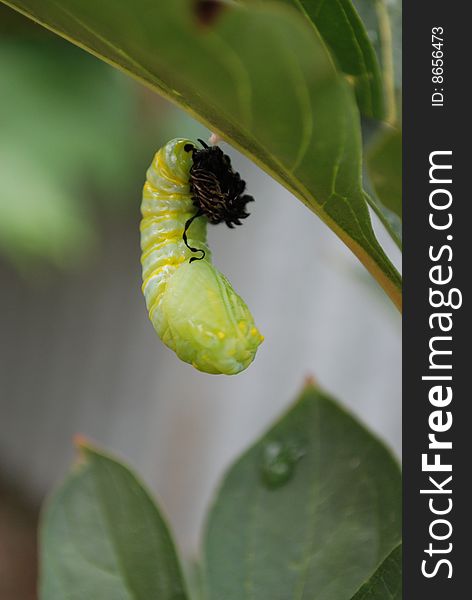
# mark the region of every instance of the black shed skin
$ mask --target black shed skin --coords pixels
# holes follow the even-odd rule
[[[202,144],[203,148],[199,149],[189,143],[184,149],[192,153],[193,164],[190,170],[190,186],[193,202],[199,213],[205,215],[210,223],[217,224],[224,222],[232,229],[235,225],[241,225],[241,219],[245,219],[249,214],[246,210],[246,204],[255,199],[251,196],[244,193],[246,185],[237,172],[233,171],[230,159],[218,146],[209,146],[201,140],[197,140]]]

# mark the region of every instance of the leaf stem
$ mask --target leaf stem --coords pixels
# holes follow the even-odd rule
[[[375,5],[377,14],[381,44],[382,63],[384,72],[385,102],[385,118],[386,122],[393,125],[396,121],[397,117],[397,112],[395,98],[395,86],[393,54],[393,47],[391,27],[389,15],[384,0],[376,0]]]

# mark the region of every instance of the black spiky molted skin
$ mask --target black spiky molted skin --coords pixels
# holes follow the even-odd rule
[[[245,181],[241,179],[240,175],[232,169],[230,158],[217,146],[209,146],[201,140],[197,140],[202,144],[203,148],[199,149],[189,143],[184,149],[192,153],[193,164],[190,170],[190,188],[194,205],[201,214],[205,215],[210,223],[217,224],[224,222],[232,229],[235,225],[241,225],[241,219],[247,218],[250,214],[245,210],[248,202],[254,201],[253,197],[244,193],[246,186]]]

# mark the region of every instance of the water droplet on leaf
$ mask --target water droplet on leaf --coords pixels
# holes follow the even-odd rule
[[[295,469],[297,463],[304,453],[299,445],[289,442],[272,441],[265,444],[262,453],[261,478],[263,483],[270,488],[276,488],[285,485],[293,476]]]

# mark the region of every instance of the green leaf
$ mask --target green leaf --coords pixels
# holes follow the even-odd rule
[[[190,0],[175,0],[171,2],[108,0],[90,4],[81,0],[45,0],[39,3],[34,0],[8,0],[8,4],[105,60],[129,73],[188,111],[246,154],[292,192],[332,228],[360,259],[399,307],[401,303],[401,279],[376,239],[373,231],[361,182],[361,138],[358,112],[353,93],[344,78],[336,70],[322,39],[298,12],[280,4],[255,5],[249,9],[233,3],[208,3]]]
[[[360,110],[366,117],[383,118],[383,84],[375,51],[388,64],[386,53],[394,50],[387,45],[393,43],[389,36],[394,36],[399,51],[401,43],[401,8],[395,0],[390,7],[395,22],[390,21],[387,8],[378,2],[365,1],[361,4],[365,14],[369,8],[367,22],[376,29],[368,31],[377,44],[375,50],[362,21],[350,0],[336,0],[330,3],[323,0],[280,0],[298,8],[320,33],[330,48],[342,71],[354,78],[356,93]],[[378,216],[397,245],[401,249],[402,228],[401,223],[401,176],[401,131],[386,126],[376,137],[375,147],[371,148],[366,158],[368,170],[364,180],[368,194],[365,199]],[[386,76],[392,78],[392,74],[387,68]],[[395,33],[390,29],[395,26]],[[244,0],[250,2],[255,0]]]
[[[383,562],[368,582],[364,584],[352,600],[402,600],[402,547],[400,543]]]
[[[151,498],[134,476],[126,467],[88,446],[82,446],[82,459],[50,501],[43,516],[41,531],[41,550],[42,562],[40,591],[42,600],[88,600],[92,598],[103,600],[185,600],[186,596],[182,577],[175,550],[166,525]]]
[[[393,125],[399,125],[401,118],[402,62],[402,0],[353,0],[354,5],[363,22],[376,53],[381,66],[384,84],[384,90],[386,117],[386,121]]]
[[[349,600],[399,542],[401,534],[401,477],[397,463],[383,445],[323,392],[309,385],[288,413],[273,427],[231,468],[224,481],[210,515],[205,544],[208,600],[306,600]]]
[[[337,63],[343,72],[352,77],[360,110],[366,116],[380,119],[384,118],[383,95],[383,84],[376,53],[359,16],[350,0],[281,0],[298,8],[309,22],[322,37],[330,48]],[[255,0],[244,0],[248,2]]]

